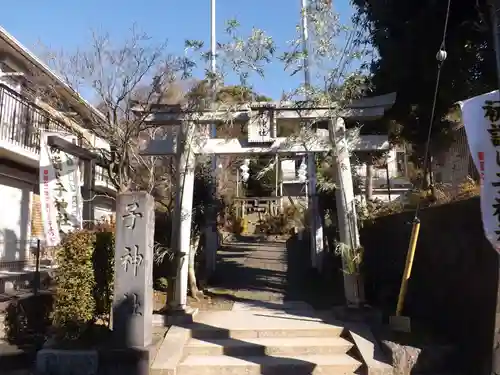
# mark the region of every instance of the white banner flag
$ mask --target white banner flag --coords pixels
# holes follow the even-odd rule
[[[59,227],[57,223],[58,214],[53,195],[55,190],[56,180],[55,171],[50,156],[50,149],[47,143],[47,138],[52,133],[43,133],[42,131],[40,142],[40,159],[39,174],[40,194],[41,214],[43,225],[44,235],[47,246],[57,246],[60,242],[60,238]]]
[[[45,239],[48,246],[55,246],[59,244],[60,240],[60,232],[67,233],[72,230],[81,229],[83,222],[82,217],[83,203],[80,186],[80,175],[78,158],[60,150],[50,147],[47,143],[48,136],[57,136],[64,139],[69,142],[76,141],[76,137],[71,135],[61,135],[57,133],[44,133],[41,135],[40,160],[40,190],[41,208]]]
[[[496,250],[500,252],[500,99],[498,90],[460,102],[462,115],[468,141],[469,148],[475,165],[480,174],[481,184],[481,210],[484,230],[487,238]]]

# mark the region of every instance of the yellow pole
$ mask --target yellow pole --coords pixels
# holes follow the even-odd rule
[[[246,217],[242,219],[242,234],[246,234],[248,231],[248,221]]]
[[[407,290],[408,281],[411,275],[411,273],[414,257],[420,229],[420,220],[415,217],[413,224],[409,246],[407,254],[405,268],[403,274],[397,305],[396,316],[401,316],[402,311]]]

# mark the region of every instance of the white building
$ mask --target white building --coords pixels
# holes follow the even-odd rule
[[[408,191],[412,186],[408,179],[407,170],[407,159],[405,150],[399,147],[394,147],[387,152],[387,167],[379,168],[373,167],[373,195],[374,199],[379,199],[383,201],[392,201],[400,197]],[[280,164],[281,172],[281,178],[283,195],[298,196],[305,196],[305,191],[304,184],[299,181],[297,173],[302,158],[298,157],[293,160],[282,160]],[[352,165],[353,173],[359,177],[361,194],[364,194],[364,188],[367,168],[365,163],[360,164],[357,160],[357,156],[353,154],[352,161]],[[370,136],[375,138],[378,136]]]
[[[407,153],[403,146],[394,146],[386,153],[386,165],[373,166],[373,195],[373,199],[385,201],[393,201],[400,198],[413,187],[408,177],[408,168]],[[367,171],[367,167],[366,163],[356,163],[355,161],[353,171],[358,176],[360,184],[361,195],[365,195],[365,190]]]
[[[51,88],[62,104],[81,118],[89,120],[98,114],[96,109],[80,97],[35,56],[4,30],[0,26],[0,208],[0,262],[24,262],[29,255],[29,243],[43,236],[41,225],[38,189],[40,134],[41,130],[74,134],[78,134],[85,138],[92,147],[105,148],[106,143],[58,109],[50,106],[44,90],[38,89],[45,84]],[[94,217],[109,216],[113,211],[114,199],[100,196],[114,195],[106,174],[100,167],[96,167],[95,180],[95,194],[99,194],[99,198],[94,199]]]

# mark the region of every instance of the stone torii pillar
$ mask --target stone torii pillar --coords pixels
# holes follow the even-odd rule
[[[187,304],[188,280],[189,256],[191,249],[191,239],[192,217],[194,185],[196,161],[194,150],[192,146],[196,139],[197,134],[194,122],[185,122],[181,124],[177,140],[178,144],[177,161],[177,189],[175,209],[173,220],[172,233],[172,243],[176,258],[179,263],[176,276],[174,300],[171,305],[180,310],[186,310]]]

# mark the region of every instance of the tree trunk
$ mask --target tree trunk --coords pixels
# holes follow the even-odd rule
[[[188,273],[188,279],[190,291],[191,296],[199,302],[199,297],[203,295],[203,294],[198,288],[196,273],[195,268],[195,259],[200,239],[199,235],[193,237],[193,241],[190,248],[189,258]]]
[[[373,200],[373,164],[371,160],[366,163],[366,170],[365,191],[366,202]]]

